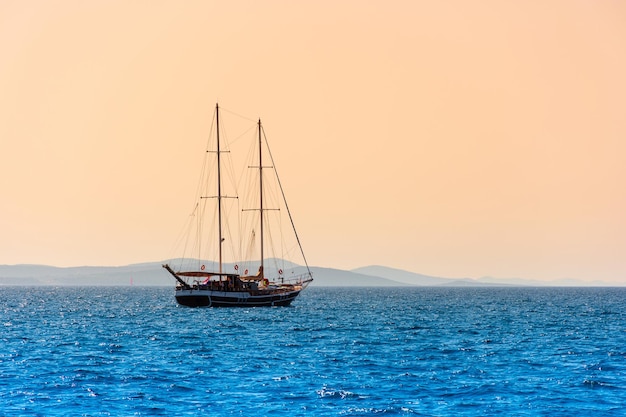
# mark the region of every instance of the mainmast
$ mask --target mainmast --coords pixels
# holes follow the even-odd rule
[[[216,122],[217,132],[216,136],[217,142],[217,186],[218,214],[218,219],[219,241],[218,247],[219,249],[219,273],[222,274],[222,262],[223,264],[222,253],[223,240],[222,233],[222,206],[221,183],[221,162],[220,158],[221,154],[220,145],[220,137],[219,114],[219,105],[220,104],[216,103]]]
[[[262,145],[261,120],[259,117],[258,124],[259,153],[259,182],[260,188],[259,192],[260,198],[260,246],[261,268],[261,277],[265,276],[264,275],[264,220],[263,197],[263,172],[262,149]]]

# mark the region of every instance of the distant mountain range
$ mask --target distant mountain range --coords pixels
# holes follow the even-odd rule
[[[114,267],[95,267],[91,266],[75,267],[59,267],[40,265],[0,265],[0,286],[35,286],[39,285],[60,286],[174,286],[174,280],[161,266],[162,262],[153,262]],[[316,267],[311,268],[314,279],[312,286],[364,286],[368,287],[413,286],[617,286],[598,281],[590,283],[572,280],[565,280],[545,282],[521,279],[499,279],[488,277],[476,279],[466,278],[454,279],[430,276],[382,266],[369,266],[350,270]],[[285,272],[285,276],[301,274],[306,271],[304,267],[293,264]],[[234,269],[232,265],[227,265],[226,268]]]

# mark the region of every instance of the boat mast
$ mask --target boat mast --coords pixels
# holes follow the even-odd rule
[[[220,104],[216,103],[216,122],[217,132],[216,136],[217,142],[217,188],[218,196],[217,194],[218,206],[218,219],[219,241],[218,248],[219,246],[219,273],[222,274],[222,246],[223,242],[222,233],[222,206],[221,183],[221,163],[220,158],[221,154],[220,147],[220,138],[219,115],[219,105]]]
[[[261,120],[259,117],[258,124],[259,153],[259,183],[260,187],[259,191],[260,201],[260,246],[261,268],[261,277],[264,277],[264,227],[263,222],[264,224],[263,193],[263,174],[262,151],[262,147]]]

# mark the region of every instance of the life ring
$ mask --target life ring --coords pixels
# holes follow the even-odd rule
[[[205,265],[203,265],[205,264],[201,265],[201,270],[204,271],[205,269]]]
[[[234,264],[234,269],[237,271],[239,267],[238,267],[237,263],[235,266]]]
[[[283,270],[281,269],[278,270],[279,275],[282,275],[283,274]]]
[[[244,271],[244,275],[247,275],[248,273],[248,269],[247,269]]]

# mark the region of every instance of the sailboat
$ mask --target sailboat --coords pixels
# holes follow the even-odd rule
[[[281,185],[260,119],[255,124],[253,149],[257,147],[252,158],[259,158],[245,169],[256,171],[256,180],[247,184],[254,189],[256,207],[237,208],[236,216],[244,216],[251,212],[256,213],[255,224],[247,234],[242,225],[250,222],[238,220],[240,238],[246,236],[251,238],[252,245],[257,247],[258,260],[235,261],[227,264],[224,260],[224,244],[227,239],[234,240],[230,224],[225,219],[225,214],[232,214],[234,210],[225,209],[226,201],[239,200],[237,195],[233,196],[224,191],[224,156],[231,154],[229,149],[224,147],[220,137],[220,106],[216,103],[214,116],[215,134],[215,149],[206,149],[206,154],[214,158],[205,171],[217,173],[215,177],[208,175],[201,182],[196,209],[192,217],[207,217],[216,214],[216,233],[210,246],[217,248],[218,262],[201,261],[200,258],[192,260],[193,268],[177,269],[167,263],[162,266],[176,279],[175,298],[179,305],[190,307],[242,307],[289,306],[314,279],[307,262]],[[265,255],[267,241],[274,242],[270,228],[272,223],[268,221],[272,211],[287,211],[292,234],[295,238],[297,250],[290,250],[300,254],[304,267],[277,257],[267,259]],[[279,190],[274,196],[280,195],[283,208],[267,207],[266,186],[264,178],[266,170],[272,170]],[[209,181],[214,187],[215,195],[202,195]],[[267,267],[270,260],[274,262],[287,262],[286,266]],[[264,148],[269,155],[271,165],[264,165]],[[205,203],[210,200],[215,203],[215,209],[206,209]],[[254,263],[259,264],[256,273],[250,273]],[[206,224],[199,218],[195,223],[202,225]],[[195,242],[203,242],[203,238],[198,238]],[[240,243],[239,247],[250,247]]]

